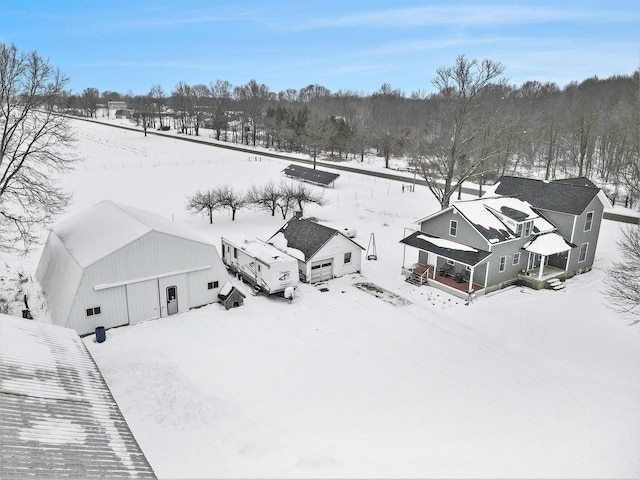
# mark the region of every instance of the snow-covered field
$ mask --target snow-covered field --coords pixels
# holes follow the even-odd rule
[[[185,314],[108,331],[106,343],[85,342],[159,478],[269,477],[518,478],[639,478],[640,470],[640,331],[607,308],[602,297],[604,270],[619,257],[615,245],[621,225],[604,220],[593,271],[570,279],[564,291],[510,289],[480,298],[470,306],[439,291],[405,284],[400,273],[405,253],[399,242],[410,223],[437,210],[437,203],[423,186],[404,194],[399,183],[343,172],[333,188],[325,191],[329,205],[307,208],[304,215],[358,230],[356,240],[367,249],[371,233],[375,233],[378,261],[363,261],[363,275],[351,275],[326,283],[327,292],[302,284],[292,305],[283,299],[248,295],[243,307],[227,311],[215,304]],[[61,180],[75,195],[66,217],[106,198],[158,212],[218,244],[222,234],[243,233],[267,239],[285,222],[262,211],[242,210],[233,223],[228,212],[216,212],[212,226],[204,216],[185,211],[185,197],[201,189],[229,183],[240,192],[271,179],[277,182],[287,162],[96,125],[77,121],[78,148],[84,162]],[[354,282],[370,281],[411,301],[400,306],[356,288]],[[33,272],[40,254],[38,250],[22,264]],[[407,248],[405,264],[414,263],[418,253]]]

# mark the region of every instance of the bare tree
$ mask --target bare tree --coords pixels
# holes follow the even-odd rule
[[[191,88],[185,81],[179,81],[172,92],[172,101],[178,121],[180,132],[184,134],[188,134],[191,124],[192,99],[191,92]]]
[[[210,109],[213,116],[213,127],[216,132],[216,140],[220,140],[222,130],[224,129],[225,133],[225,141],[227,140],[226,136],[228,119],[226,111],[231,101],[232,93],[232,88],[230,82],[217,79],[216,83],[210,82],[209,88],[211,95],[211,102]]]
[[[312,189],[309,185],[299,182],[295,183],[291,182],[283,181],[280,186],[282,200],[281,205],[286,205],[288,208],[286,212],[282,207],[283,219],[286,218],[286,214],[290,208],[293,208],[297,206],[299,212],[303,214],[305,204],[315,204],[321,206],[325,205],[326,203],[323,192],[318,193]]]
[[[247,203],[245,196],[234,191],[232,187],[228,184],[214,189],[216,197],[216,202],[220,208],[229,208],[232,213],[232,221],[235,221],[236,212],[244,207]]]
[[[86,88],[82,94],[82,106],[85,113],[91,118],[96,117],[97,104],[100,96],[98,89],[94,88]]]
[[[147,135],[147,130],[151,125],[154,114],[153,109],[154,109],[152,101],[148,95],[141,95],[133,98],[133,104],[135,111],[134,115],[138,126],[141,121],[145,138]]]
[[[623,232],[623,236],[618,242],[618,247],[622,254],[623,260],[612,265],[607,271],[605,296],[610,300],[610,307],[628,317],[632,320],[632,324],[640,323],[640,226],[627,227]]]
[[[160,128],[164,130],[163,117],[163,111],[164,103],[166,99],[166,95],[161,85],[157,84],[152,86],[148,95],[152,100],[155,104],[155,109],[159,118]]]
[[[452,195],[464,181],[477,174],[480,166],[495,152],[486,149],[488,128],[482,123],[472,121],[474,115],[479,111],[481,97],[486,87],[504,71],[504,67],[499,63],[488,60],[469,60],[462,54],[457,58],[454,67],[442,67],[437,70],[437,76],[432,82],[439,92],[438,104],[435,105],[439,114],[429,126],[427,134],[420,134],[415,143],[413,155],[413,165],[416,170],[427,182],[429,188],[444,208],[448,206]]]
[[[274,98],[274,95],[265,84],[259,84],[254,80],[252,80],[244,86],[234,88],[236,96],[246,110],[245,112],[251,122],[252,142],[253,146],[256,146],[257,129],[261,125],[263,115],[266,110],[267,103]]]
[[[278,208],[278,203],[282,196],[282,193],[278,187],[273,181],[271,181],[261,187],[251,186],[246,196],[247,204],[255,205],[259,208],[270,212],[271,216],[275,216],[276,209]]]
[[[203,211],[207,211],[211,225],[213,222],[213,211],[220,208],[216,191],[212,189],[208,190],[203,192],[199,190],[192,196],[187,198],[186,209],[195,213],[199,213]]]
[[[68,79],[35,52],[22,53],[13,45],[0,44],[0,250],[28,252],[30,247],[37,241],[41,227],[49,224],[54,216],[62,211],[70,199],[56,184],[54,179],[57,173],[69,169],[75,160],[68,148],[73,142],[66,116],[54,111],[53,105],[63,95]]]

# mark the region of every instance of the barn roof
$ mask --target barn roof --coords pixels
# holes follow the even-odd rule
[[[348,240],[361,249],[362,247],[339,231],[332,228],[304,218],[301,219],[293,218],[284,225],[272,236],[270,240],[280,233],[286,238],[288,247],[299,250],[304,253],[304,258],[308,261],[332,238],[336,235],[340,235]]]
[[[496,194],[515,197],[528,202],[535,208],[575,215],[580,215],[594,198],[599,194],[600,190],[589,180],[583,177],[549,181],[517,177],[503,176],[498,179],[495,190]]]
[[[79,265],[84,268],[105,257],[109,254],[153,231],[194,240],[191,235],[187,235],[183,229],[158,214],[119,204],[109,200],[105,200],[82,212],[55,225],[52,230],[62,243],[64,247],[74,258]]]
[[[134,437],[92,358],[74,330],[33,321],[28,321],[0,314],[0,436],[0,479],[35,478],[156,478],[153,471]]]

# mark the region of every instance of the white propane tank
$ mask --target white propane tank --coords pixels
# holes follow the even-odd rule
[[[349,238],[354,238],[357,234],[357,230],[354,228],[348,227],[344,227],[341,232]]]

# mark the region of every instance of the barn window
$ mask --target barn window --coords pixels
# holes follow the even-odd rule
[[[217,281],[213,281],[215,282],[209,282],[208,285],[208,289],[214,289],[219,287],[219,282]]]
[[[100,315],[101,313],[101,307],[99,306],[95,306],[97,307],[94,307],[86,309],[86,316]]]
[[[352,263],[351,262],[351,252],[346,252],[344,255],[344,264]]]

